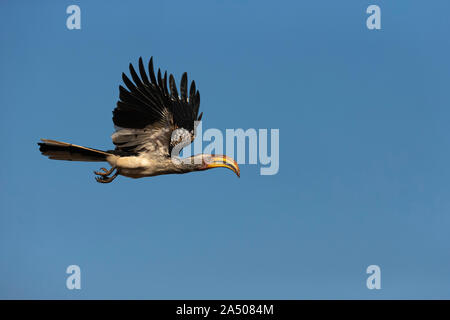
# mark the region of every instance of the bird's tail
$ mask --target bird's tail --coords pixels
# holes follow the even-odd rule
[[[41,153],[51,159],[58,160],[78,161],[101,162],[107,161],[107,157],[112,154],[107,152],[95,149],[85,147],[63,142],[53,140],[45,139],[41,139],[42,142],[38,143]]]

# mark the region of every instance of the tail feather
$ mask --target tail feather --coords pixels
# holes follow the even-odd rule
[[[98,162],[102,162],[106,161],[107,157],[112,154],[107,152],[95,149],[85,147],[63,142],[53,140],[45,139],[40,139],[43,141],[38,143],[40,151],[43,155],[55,160],[80,161]]]

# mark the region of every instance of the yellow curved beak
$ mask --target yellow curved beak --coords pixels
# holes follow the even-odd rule
[[[210,160],[206,165],[206,169],[221,167],[224,167],[234,171],[237,176],[240,177],[240,169],[236,161],[233,159],[227,156],[223,155],[212,155]]]

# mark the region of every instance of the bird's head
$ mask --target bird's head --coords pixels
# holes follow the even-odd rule
[[[201,171],[221,167],[227,168],[231,170],[240,178],[240,169],[236,161],[229,157],[225,155],[203,154],[199,154],[188,158],[183,159],[184,165],[188,167],[190,171]]]

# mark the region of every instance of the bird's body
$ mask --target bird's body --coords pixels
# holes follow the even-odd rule
[[[183,167],[177,165],[169,158],[157,155],[152,157],[144,155],[120,157],[121,156],[112,155],[107,158],[108,163],[113,167],[120,168],[121,175],[133,178],[138,178],[154,176],[169,173],[184,173]]]
[[[113,167],[120,168],[121,174],[128,177],[135,178],[154,176],[162,173],[168,171],[169,167],[170,167],[166,157],[147,157],[143,155],[137,156],[130,156],[122,157],[113,155],[107,158],[108,163]]]
[[[140,178],[165,174],[184,173],[203,170],[218,167],[225,167],[231,169],[239,176],[239,167],[233,159],[222,155],[210,155],[202,154],[183,159],[178,157],[182,148],[194,140],[196,122],[201,120],[202,114],[198,115],[200,100],[200,96],[192,80],[188,96],[187,73],[183,74],[181,82],[179,96],[173,76],[169,76],[169,87],[167,83],[167,71],[162,78],[160,69],[156,77],[153,68],[153,62],[151,58],[148,67],[150,79],[148,77],[141,58],[139,61],[140,78],[130,63],[130,71],[134,84],[124,73],[122,77],[127,89],[120,86],[120,98],[113,112],[113,121],[117,131],[112,136],[112,140],[116,147],[114,150],[104,151],[53,140],[44,139],[39,143],[40,151],[51,159],[78,161],[101,161],[108,162],[111,167],[110,171],[102,167],[102,172],[96,172],[98,182],[106,183],[110,182],[120,175],[132,178]]]

